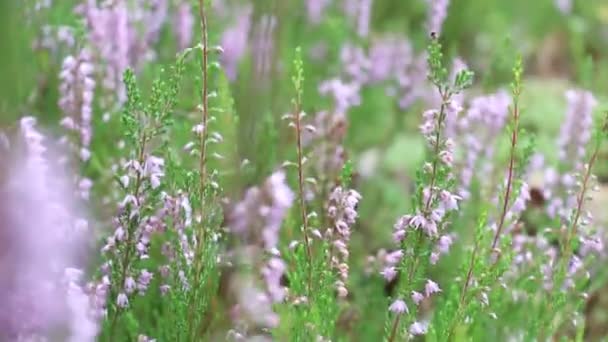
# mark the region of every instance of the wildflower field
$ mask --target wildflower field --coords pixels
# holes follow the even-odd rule
[[[0,341],[118,342],[175,341],[608,341],[608,104],[608,0],[0,0]]]

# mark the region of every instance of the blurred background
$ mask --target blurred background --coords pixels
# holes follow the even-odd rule
[[[305,74],[303,109],[310,113],[345,107],[348,125],[344,146],[347,158],[353,162],[358,190],[362,193],[360,232],[353,243],[364,251],[355,257],[352,263],[364,265],[365,257],[388,243],[395,218],[409,210],[412,178],[424,157],[424,144],[418,130],[421,113],[434,103],[425,76],[424,52],[435,20],[445,14],[430,12],[428,0],[370,0],[367,15],[351,8],[358,1],[302,0],[209,0],[209,36],[211,44],[222,46],[224,53],[217,57],[223,68],[239,119],[235,128],[240,159],[248,159],[253,166],[243,185],[255,184],[294,152],[292,145],[282,143],[290,138],[280,117],[290,111],[294,92],[291,77],[296,46],[302,49]],[[523,124],[527,130],[536,133],[537,148],[550,160],[555,160],[555,143],[566,108],[564,92],[573,87],[592,91],[604,109],[608,85],[608,0],[451,0],[443,24],[438,27],[447,65],[465,64],[476,73],[472,94],[489,93],[508,86],[516,56],[521,53],[525,64]],[[36,115],[50,130],[57,129],[62,114],[59,105],[59,76],[63,59],[89,44],[87,31],[90,24],[74,9],[85,0],[0,0],[0,127],[10,127],[20,115]],[[165,8],[157,39],[149,43],[144,53],[135,50],[128,56],[145,94],[162,67],[172,63],[178,50],[197,44],[200,39],[196,14],[197,1],[177,0],[138,0],[153,9]],[[100,189],[108,162],[116,153],[116,141],[120,140],[120,122],[112,114],[120,111],[120,101],[116,99],[94,107],[94,155],[86,171]],[[175,116],[175,145],[185,143],[190,140],[188,124],[200,99],[196,86],[200,80],[196,63],[187,66],[186,81]],[[604,153],[598,171],[600,179],[608,180],[608,154]],[[398,65],[405,73],[393,76],[390,65]],[[141,30],[151,23],[137,22]],[[348,83],[335,83],[336,79],[347,79]]]

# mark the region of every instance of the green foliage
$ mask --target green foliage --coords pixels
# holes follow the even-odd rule
[[[293,85],[296,91],[296,97],[292,100],[295,106],[302,103],[301,99],[303,94],[304,70],[301,47],[297,47],[295,51],[295,57],[293,63],[294,70],[292,78]]]
[[[439,92],[442,93],[447,85],[449,76],[448,71],[443,62],[444,57],[441,45],[439,41],[436,37],[432,37],[431,41],[427,48],[428,58],[427,56],[427,61],[429,69],[429,80],[437,87]],[[467,74],[463,73],[462,72],[461,80],[465,82]]]
[[[351,160],[347,160],[342,168],[340,176],[340,184],[344,187],[349,187],[352,181],[353,167]]]
[[[127,101],[121,105],[113,91],[102,87],[106,62],[92,49],[97,69],[91,159],[80,167],[82,175],[95,180],[90,203],[102,246],[117,222],[125,231],[125,241],[92,265],[109,262],[112,283],[108,297],[108,316],[101,325],[101,341],[135,341],[141,333],[163,341],[225,340],[228,330],[242,328],[230,319],[235,302],[224,284],[232,272],[243,271],[261,281],[252,266],[232,265],[231,254],[240,247],[231,234],[231,211],[246,192],[277,170],[287,169],[288,182],[298,195],[281,229],[279,249],[264,251],[262,258],[280,255],[286,264],[287,299],[271,307],[281,318],[277,327],[260,329],[277,341],[314,341],[321,338],[337,341],[411,340],[408,330],[412,322],[429,321],[427,341],[546,340],[562,335],[569,340],[587,340],[584,323],[572,328],[569,322],[586,320],[582,293],[592,293],[608,281],[605,271],[597,271],[592,279],[576,281],[570,293],[544,288],[546,282],[565,283],[569,259],[560,258],[559,271],[547,276],[543,267],[553,262],[538,245],[524,245],[535,258],[525,263],[515,245],[524,232],[543,238],[562,252],[575,253],[583,245],[576,237],[569,240],[559,228],[575,229],[575,223],[546,214],[546,204],[530,207],[520,214],[506,216],[531,181],[528,167],[535,152],[543,154],[546,165],[565,171],[555,146],[565,112],[564,90],[578,87],[593,91],[603,108],[608,84],[608,63],[600,58],[608,52],[603,35],[608,8],[602,0],[576,1],[571,14],[556,11],[553,1],[452,0],[442,33],[429,38],[424,29],[429,11],[425,1],[372,1],[370,35],[357,33],[358,19],[346,13],[340,1],[329,4],[319,22],[311,23],[304,1],[251,2],[249,44],[235,65],[236,79],[229,79],[219,60],[228,65],[237,43],[222,35],[232,28],[238,2],[205,1],[209,22],[209,66],[201,71],[202,45],[186,49],[175,57],[176,41],[172,25],[164,25],[153,47],[155,61],[145,61],[123,72]],[[52,9],[34,11],[34,0],[17,6],[15,1],[0,1],[0,32],[6,52],[0,53],[0,72],[8,81],[0,85],[0,124],[12,130],[18,113],[32,113],[49,124],[50,141],[66,132],[59,125],[59,77],[62,58],[83,47],[89,48],[90,27],[73,9],[74,1],[54,1]],[[399,246],[391,238],[391,228],[403,213],[430,215],[440,201],[437,196],[427,199],[425,191],[444,190],[457,195],[466,161],[458,158],[448,167],[440,154],[448,137],[462,144],[461,120],[477,95],[510,88],[513,102],[506,128],[498,135],[494,155],[480,155],[471,176],[470,197],[459,201],[459,209],[444,216],[439,224],[439,234],[455,237],[451,251],[434,265],[430,260],[439,243],[439,236],[430,237],[411,226]],[[337,185],[360,192],[364,196],[357,208],[358,218],[350,232],[348,298],[336,296],[337,271],[330,259],[335,247],[328,233],[334,224],[327,210],[330,191]],[[334,115],[336,99],[319,93],[320,82],[334,79],[359,88],[360,103],[343,112],[344,127],[311,127],[327,135],[322,143],[341,148],[336,158],[317,152],[319,137],[302,127],[318,125],[314,116],[321,111]],[[137,257],[135,230],[160,212],[171,198],[179,203],[170,215],[163,216],[163,234],[154,235],[147,260]],[[392,292],[385,291],[386,282],[379,273],[382,266],[365,264],[380,249],[396,248],[406,253],[397,266],[400,275]],[[607,179],[608,114],[598,112],[587,159],[599,150],[596,167],[600,180]],[[127,276],[145,269],[156,272],[146,295],[130,294],[127,308],[116,305]],[[69,28],[74,35],[74,45],[58,44],[49,48],[31,48],[43,26]],[[124,161],[133,161],[143,170],[150,155],[164,159],[162,183],[156,187],[146,175],[124,167]],[[205,76],[209,82],[207,136],[205,141],[191,129],[201,122],[201,93]],[[411,301],[411,291],[423,291],[427,279],[436,279],[443,291],[419,306]],[[370,77],[379,67],[408,62],[407,72],[379,81]],[[421,114],[434,105],[436,130],[430,138],[420,135]],[[388,36],[394,46],[407,42],[403,56],[383,56],[376,42]],[[416,82],[420,75],[410,75],[416,56],[425,56],[430,88]],[[287,112],[296,117],[305,111],[298,134],[280,119]],[[386,310],[395,299],[404,299],[410,311],[399,316]],[[200,41],[197,1],[190,1],[194,15],[193,41]],[[459,56],[471,66],[455,74],[448,66]],[[326,175],[317,168],[332,157],[342,161]],[[411,106],[400,106],[400,96],[420,94]],[[311,257],[303,243],[302,226],[311,237]],[[173,270],[166,279],[158,276],[158,268],[169,264]],[[495,241],[495,228],[504,215],[504,230]],[[257,40],[266,33],[273,46],[267,49]],[[141,203],[128,202],[116,208],[129,195],[141,197]],[[227,43],[225,57],[210,46]],[[513,171],[508,197],[504,174]],[[175,258],[168,258],[162,248],[173,245]],[[179,2],[170,2],[169,13],[173,16]],[[205,160],[200,161],[202,144],[207,147]],[[161,294],[161,285],[169,285],[172,290]],[[127,184],[123,177],[128,173],[134,175]],[[263,26],[271,16],[277,22]]]

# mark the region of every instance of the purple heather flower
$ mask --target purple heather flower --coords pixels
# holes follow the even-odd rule
[[[128,276],[125,281],[124,288],[126,294],[130,294],[134,292],[137,285],[133,277],[129,276]]]
[[[581,240],[582,253],[585,255],[591,252],[600,253],[604,252],[604,245],[603,238],[599,236],[588,236],[586,237],[582,237]]]
[[[122,79],[123,73],[129,66],[137,70],[147,61],[155,57],[153,46],[159,39],[161,29],[167,19],[168,9],[168,0],[156,0],[150,1],[146,4],[138,1],[130,4],[123,0],[108,2],[99,4],[94,0],[88,0],[76,8],[77,12],[85,18],[88,29],[88,41],[95,49],[105,66],[103,73],[104,78],[103,83],[104,88],[115,91],[120,102],[126,101],[126,93]]]
[[[395,265],[398,263],[399,263],[403,256],[403,251],[400,249],[398,249],[386,255],[385,259],[387,263],[391,265]]]
[[[397,299],[389,306],[389,311],[396,314],[409,313],[409,310],[406,304],[403,300]]]
[[[128,11],[126,4],[121,1],[111,6],[103,7],[97,7],[96,1],[88,1],[80,6],[78,9],[86,19],[89,27],[89,39],[93,46],[95,46],[104,62],[107,63],[105,74],[104,85],[105,89],[117,90],[119,98],[123,101],[125,98],[124,90],[121,80],[122,74],[130,64],[129,53],[132,32],[129,24]]]
[[[361,101],[360,94],[360,85],[355,82],[346,83],[338,79],[333,79],[322,82],[319,86],[319,91],[321,95],[327,95],[333,97],[335,105],[335,111],[339,113],[345,113],[352,107],[359,106]]]
[[[397,271],[395,267],[394,266],[390,266],[385,268],[381,271],[381,275],[389,282],[396,278],[397,272]]]
[[[277,257],[274,257],[269,260],[262,270],[262,274],[265,279],[267,290],[272,301],[275,302],[280,302],[284,299],[286,292],[284,287],[280,284],[284,271],[285,273],[286,266],[283,260]]]
[[[422,226],[422,230],[430,237],[436,237],[438,234],[438,229],[437,222],[431,219],[432,220],[427,220],[424,226]]]
[[[354,190],[349,190],[338,186],[334,188],[329,197],[328,210],[328,215],[333,223],[333,227],[329,228],[327,233],[332,239],[332,244],[338,251],[337,255],[334,255],[331,261],[331,266],[338,271],[339,279],[337,283],[338,290],[343,294],[346,290],[344,285],[348,277],[348,245],[350,238],[351,228],[355,223],[357,216],[356,208],[361,197],[359,193]]]
[[[442,204],[444,209],[447,211],[458,210],[458,202],[462,199],[460,196],[452,194],[448,191],[446,190],[442,190],[439,195]]]
[[[438,284],[429,279],[427,279],[427,281],[425,285],[425,296],[428,297],[435,293],[441,292],[441,290],[438,285]]]
[[[401,243],[404,239],[406,235],[406,233],[405,229],[401,229],[393,232],[393,240],[397,243]]]
[[[431,252],[429,259],[430,264],[433,265],[437,264],[437,263],[439,260],[440,254],[437,252]]]
[[[355,27],[357,34],[361,37],[367,37],[369,33],[369,25],[371,14],[372,0],[346,0],[344,3],[344,10],[346,15],[352,22]]]
[[[121,308],[124,308],[128,307],[129,303],[129,301],[127,295],[124,293],[119,293],[116,300],[116,304]]]
[[[441,236],[437,245],[437,250],[443,254],[447,254],[449,251],[451,244],[452,246],[453,241],[452,237],[449,235],[445,235]]]
[[[139,276],[137,281],[137,285],[139,292],[143,294],[145,292],[149,285],[153,276],[154,275],[145,269],[142,269]]]
[[[560,160],[566,162],[573,162],[576,169],[580,169],[582,165],[582,160],[585,156],[585,146],[591,137],[591,128],[593,124],[593,120],[592,113],[597,104],[597,101],[591,92],[580,90],[568,90],[566,94],[568,109],[562,125],[558,142]]]
[[[492,161],[496,139],[506,124],[511,100],[507,92],[501,91],[494,94],[476,97],[470,101],[468,109],[453,123],[456,127],[448,129],[456,135],[452,137],[459,149],[457,154],[461,155],[459,162],[460,166],[459,173],[460,183],[458,193],[464,200],[470,197],[470,187],[475,176],[494,173]],[[484,183],[488,182],[483,178],[479,178]]]
[[[86,50],[82,50],[77,57],[69,56],[65,58],[60,75],[61,80],[59,105],[65,115],[61,122],[63,127],[68,130],[75,131],[78,135],[78,140],[75,144],[74,148],[80,156],[81,160],[85,162],[89,159],[90,153],[88,149],[91,142],[92,132],[91,121],[92,123],[92,114],[93,96],[95,89],[95,82],[93,73],[94,69],[92,63],[90,53]]]
[[[409,328],[409,332],[410,334],[415,336],[419,335],[423,335],[427,333],[428,327],[428,323],[415,321],[417,322],[412,323]]]
[[[427,110],[423,113],[424,122],[420,126],[420,131],[425,138],[431,143],[435,143],[431,140],[435,138],[434,137],[433,133],[437,130],[437,118],[439,113],[436,109],[431,109]]]
[[[155,189],[160,186],[160,180],[164,175],[163,166],[164,168],[164,159],[150,155],[147,158],[144,164],[144,171],[143,175],[149,178],[152,188]]]
[[[341,47],[340,54],[340,60],[343,66],[344,71],[353,83],[357,84],[358,86],[362,86],[368,81],[368,72],[371,66],[370,61],[362,48],[351,43],[346,43]]]
[[[419,305],[424,299],[425,298],[423,294],[419,292],[415,291],[412,291],[411,296],[413,302],[417,305]]]
[[[162,296],[168,294],[171,289],[170,285],[164,284],[159,287],[159,289]]]
[[[417,214],[411,218],[409,222],[410,226],[414,227],[416,229],[422,228],[422,227],[426,226],[427,222],[426,218],[422,215],[421,214]]]
[[[402,242],[405,237],[407,232],[407,228],[410,226],[410,222],[412,218],[411,215],[405,215],[401,217],[400,217],[394,225],[393,236],[393,240],[398,244]]]
[[[338,280],[336,283],[337,294],[339,298],[346,298],[348,295],[348,290],[345,285],[343,281]]]
[[[577,189],[574,174],[582,173],[585,160],[586,146],[591,138],[591,130],[593,123],[593,111],[596,106],[597,102],[592,93],[582,90],[570,90],[565,93],[568,106],[557,143],[558,147],[558,155],[560,162],[561,176],[553,169],[549,169],[545,172],[549,179],[547,186],[551,195],[547,208],[548,214],[552,216],[557,215],[563,220],[567,220],[577,201],[576,197]]]

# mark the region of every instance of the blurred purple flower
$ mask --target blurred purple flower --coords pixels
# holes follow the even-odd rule
[[[237,12],[235,22],[231,25],[223,32],[220,40],[220,44],[224,51],[221,56],[220,60],[228,78],[232,81],[236,80],[239,62],[243,58],[247,51],[248,45],[249,33],[251,29],[251,22],[252,8],[249,6],[245,6],[235,11]]]
[[[560,134],[557,140],[558,154],[561,174],[551,168],[546,170],[549,181],[547,185],[549,191],[552,195],[547,206],[547,213],[552,216],[558,215],[564,220],[568,219],[571,211],[576,205],[577,186],[573,175],[582,173],[586,154],[586,147],[591,138],[593,122],[593,110],[597,105],[597,101],[591,92],[582,90],[568,90],[565,95],[567,102],[567,110],[560,130]]]
[[[415,321],[417,322],[412,323],[409,328],[409,332],[410,334],[415,336],[419,335],[423,335],[427,333],[428,327],[428,323]]]
[[[597,101],[591,92],[580,90],[568,90],[565,95],[567,102],[567,111],[560,131],[560,135],[557,142],[559,150],[559,157],[562,162],[573,162],[573,167],[578,170],[582,167],[583,161],[582,161],[585,156],[585,147],[591,137],[591,128],[593,124],[593,110],[597,105]]]
[[[266,15],[262,15],[252,28],[252,45],[251,43],[252,60],[254,64],[254,70],[259,80],[263,80],[267,79],[272,71],[274,55],[274,48],[275,29],[277,25],[277,17],[267,14]]]
[[[501,90],[497,93],[475,97],[470,102],[467,110],[453,123],[456,127],[451,129],[455,143],[459,147],[460,163],[459,174],[460,182],[458,192],[463,199],[468,199],[470,195],[470,187],[475,176],[479,176],[492,173],[493,167],[492,159],[497,138],[506,124],[511,99],[507,92]],[[488,181],[480,178],[484,182]]]
[[[442,27],[445,20],[448,14],[448,9],[450,2],[449,0],[427,0],[428,5],[429,7],[428,11],[427,26],[429,33],[434,33],[441,36]]]
[[[18,133],[13,141],[6,140],[0,148],[3,160],[0,170],[0,246],[0,303],[0,340],[30,339],[35,337],[49,337],[57,331],[67,329],[70,341],[93,341],[97,332],[97,323],[90,314],[90,302],[81,284],[83,272],[79,269],[84,266],[85,247],[88,242],[88,231],[79,228],[86,224],[85,215],[77,209],[77,199],[71,176],[63,173],[64,167],[58,163],[58,154],[54,147],[36,127],[36,121],[32,116],[20,119]]]
[[[334,100],[335,106],[334,110],[338,113],[345,114],[351,107],[358,106],[361,102],[360,93],[360,86],[357,82],[346,83],[338,79],[331,79],[321,83],[319,86],[319,92],[323,95],[331,95]]]
[[[328,5],[330,5],[332,0],[306,0],[306,8],[309,22],[314,25],[317,25],[321,22],[324,12]]]
[[[565,15],[570,14],[572,10],[573,4],[573,0],[554,0],[555,5],[560,12]]]
[[[345,13],[352,23],[359,37],[364,38],[368,36],[369,32],[370,19],[371,19],[372,4],[373,0],[345,0],[343,6]]]
[[[174,34],[176,38],[178,49],[182,50],[187,48],[192,44],[193,34],[195,19],[192,13],[191,5],[187,2],[181,2],[178,6],[173,18],[173,28]]]
[[[95,49],[105,66],[103,84],[104,88],[115,91],[120,102],[125,102],[126,94],[122,80],[123,72],[129,67],[139,69],[145,62],[155,58],[155,53],[153,46],[159,39],[161,30],[167,19],[168,13],[168,0],[158,0],[144,1],[140,0],[132,2],[121,0],[99,4],[94,0],[87,0],[75,8],[76,12],[85,18],[88,30],[88,41]]]

